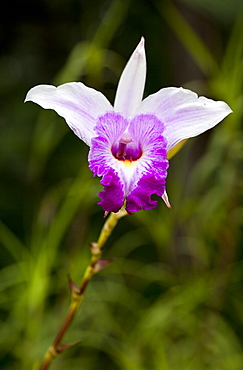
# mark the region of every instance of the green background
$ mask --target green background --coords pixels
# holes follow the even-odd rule
[[[31,103],[23,104],[26,93],[33,86],[43,83],[59,84],[71,81],[80,81],[103,92],[112,103],[119,77],[126,62],[142,36],[146,38],[146,51],[148,68],[145,97],[166,86],[182,86],[213,99],[226,101],[234,112],[214,129],[188,142],[170,162],[167,189],[173,209],[168,210],[161,199],[157,209],[134,214],[121,220],[105,247],[104,258],[117,257],[113,263],[94,278],[88,288],[80,311],[64,342],[80,342],[74,348],[67,351],[54,361],[52,369],[163,370],[243,370],[242,335],[243,313],[242,280],[243,274],[242,247],[242,190],[243,25],[243,3],[239,0],[186,0],[182,1],[136,0],[105,1],[93,0],[14,0],[1,5],[0,43],[0,219],[0,368],[8,370],[37,369],[46,350],[52,342],[68,308],[70,297],[67,274],[78,284],[90,257],[89,243],[96,240],[104,221],[102,209],[98,205],[99,178],[93,178],[87,163],[88,148],[67,128],[64,120],[51,111],[45,111]]]

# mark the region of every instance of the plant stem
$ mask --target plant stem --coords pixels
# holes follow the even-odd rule
[[[119,219],[128,214],[125,209],[121,209],[118,213],[111,213],[110,215],[104,224],[99,236],[97,243],[91,243],[91,258],[90,263],[87,267],[83,276],[80,286],[78,286],[73,282],[69,278],[69,283],[71,291],[71,301],[69,309],[61,327],[53,343],[49,348],[46,353],[42,363],[39,370],[45,370],[49,368],[53,360],[61,353],[75,345],[76,344],[61,344],[63,338],[65,334],[73,320],[79,308],[82,303],[84,297],[84,293],[87,286],[93,275],[99,271],[111,262],[111,260],[100,260],[104,246],[108,238],[111,234],[117,223]]]

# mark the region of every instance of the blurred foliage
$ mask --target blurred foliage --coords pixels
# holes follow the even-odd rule
[[[100,188],[99,179],[94,179],[87,167],[88,148],[68,130],[64,121],[53,112],[44,111],[33,104],[23,104],[24,97],[29,88],[40,83],[61,83],[80,80],[101,91],[112,101],[119,76],[126,61],[141,37],[145,35],[148,64],[147,95],[166,85],[182,85],[209,97],[227,102],[235,112],[216,128],[188,142],[170,162],[167,188],[173,208],[169,211],[161,200],[157,209],[138,213],[121,220],[105,249],[105,256],[117,258],[115,262],[94,278],[89,287],[81,311],[66,338],[67,342],[80,341],[78,345],[61,356],[53,364],[52,369],[67,369],[178,370],[243,370],[242,334],[243,322],[242,280],[243,272],[242,249],[242,178],[243,34],[243,7],[241,1],[206,1],[92,0],[88,2],[83,0],[16,0],[5,4],[0,25],[1,49],[0,61],[1,107],[0,167],[1,173],[0,196],[0,340],[1,368],[8,370],[37,369],[40,360],[52,341],[67,310],[70,299],[67,282],[67,274],[71,274],[73,280],[79,282],[89,258],[89,241],[95,241],[103,222],[103,211],[96,205]]]

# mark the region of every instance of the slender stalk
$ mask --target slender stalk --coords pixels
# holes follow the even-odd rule
[[[80,286],[76,285],[70,278],[69,283],[71,291],[71,301],[69,309],[65,318],[55,339],[52,344],[47,351],[44,358],[39,370],[45,370],[49,368],[53,360],[61,353],[75,345],[76,344],[61,344],[64,336],[71,324],[79,308],[82,303],[84,297],[84,293],[87,286],[93,275],[109,264],[113,260],[100,260],[104,246],[108,238],[111,234],[117,223],[119,219],[126,215],[127,213],[124,208],[117,213],[111,213],[110,215],[104,224],[99,236],[97,243],[91,243],[91,257],[90,262],[85,271]]]

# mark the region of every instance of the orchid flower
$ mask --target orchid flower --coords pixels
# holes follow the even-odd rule
[[[200,97],[195,93],[187,89],[172,87],[164,88],[142,100],[146,76],[146,60],[144,44],[144,38],[142,38],[129,60],[120,78],[113,107],[103,94],[78,82],[67,83],[57,87],[49,85],[40,85],[33,88],[28,92],[25,101],[31,101],[46,109],[52,109],[65,119],[68,125],[80,139],[86,143],[90,148],[88,157],[89,167],[95,176],[102,177],[101,183],[105,188],[98,194],[101,200],[99,203],[106,212],[118,212],[124,205],[128,213],[155,208],[159,202],[150,198],[154,194],[163,198],[168,207],[170,206],[166,192],[166,181],[168,165],[167,152],[181,141],[198,135],[213,127],[232,112],[230,108],[225,102],[212,100],[204,97]]]

